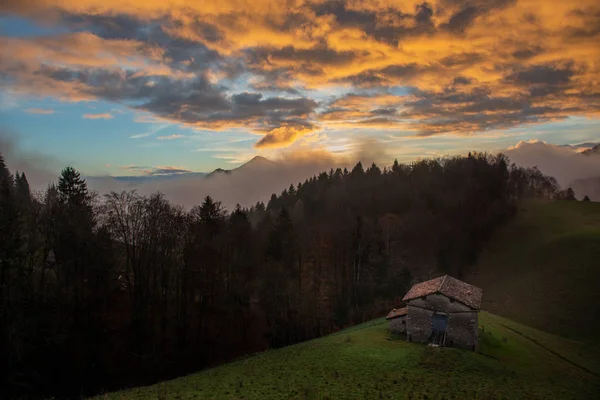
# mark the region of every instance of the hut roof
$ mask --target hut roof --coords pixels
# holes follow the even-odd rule
[[[404,296],[403,301],[406,301],[429,295],[430,294],[439,293],[466,305],[474,309],[480,309],[481,305],[483,290],[467,283],[447,275],[413,285],[409,292]]]
[[[404,316],[406,315],[408,311],[407,307],[403,307],[405,308],[395,309],[393,309],[386,317],[387,321],[388,320],[394,319],[398,317]]]

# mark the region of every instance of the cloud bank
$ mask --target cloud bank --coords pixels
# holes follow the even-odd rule
[[[216,173],[209,176],[178,166],[125,165],[121,167],[127,176],[120,177],[106,176],[85,176],[90,188],[103,195],[111,191],[136,190],[144,195],[159,191],[165,193],[168,199],[187,208],[200,204],[205,196],[210,195],[231,209],[238,203],[248,207],[258,201],[267,201],[272,193],[279,193],[291,184],[296,184],[321,172],[338,167],[351,167],[360,159],[365,167],[374,162],[381,166],[390,164],[394,157],[385,144],[374,138],[366,137],[353,142],[351,154],[341,156],[324,149],[302,149],[282,152],[277,159],[250,163],[229,173]],[[555,177],[564,189],[571,184],[580,198],[587,194],[594,200],[600,201],[600,153],[594,151],[582,152],[598,143],[588,143],[577,145],[554,145],[539,141],[522,141],[504,151],[515,164],[525,167],[536,166],[544,173]],[[33,189],[45,189],[49,183],[56,181],[63,165],[53,158],[39,154],[22,151],[8,132],[0,132],[0,150],[12,172],[17,170],[25,172]]]
[[[525,167],[531,167],[536,166],[545,174],[555,177],[563,189],[573,185],[577,193],[580,185],[575,186],[574,182],[578,180],[588,180],[596,178],[596,184],[600,184],[600,165],[600,154],[596,153],[587,155],[581,153],[581,148],[578,146],[563,146],[551,144],[540,141],[522,141],[510,148],[505,152],[512,161],[518,165]],[[582,197],[587,194],[592,193],[582,192],[580,188],[578,195]],[[600,195],[600,186],[593,192],[597,191]],[[587,144],[590,147],[595,144]],[[600,201],[600,197],[596,200]]]

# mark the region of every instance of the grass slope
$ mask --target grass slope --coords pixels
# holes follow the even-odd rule
[[[99,396],[98,399],[356,399],[591,399],[600,395],[599,370],[586,371],[581,367],[582,363],[593,369],[595,364],[578,353],[577,343],[524,326],[482,311],[479,320],[484,329],[479,353],[448,348],[434,348],[389,337],[387,323],[382,319],[359,325],[326,337],[272,351],[157,385]]]
[[[600,292],[598,288],[600,281],[600,203],[568,201],[530,201],[521,203],[516,218],[505,226],[497,230],[482,253],[477,264],[464,279],[484,289],[483,304],[484,309],[530,326],[573,339],[595,341],[600,329]]]

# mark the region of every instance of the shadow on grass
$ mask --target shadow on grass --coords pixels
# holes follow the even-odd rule
[[[387,340],[392,341],[406,341],[406,334],[404,333],[390,332],[386,338]]]

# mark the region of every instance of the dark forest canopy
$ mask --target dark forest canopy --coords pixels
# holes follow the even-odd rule
[[[556,181],[537,170],[515,167],[504,155],[472,154],[466,157],[419,161],[406,166],[395,162],[391,168],[357,165],[351,170],[329,170],[273,195],[267,205],[260,202],[248,209],[226,210],[210,196],[187,213],[158,193],[144,197],[132,191],[98,196],[90,192],[76,169],[64,168],[57,184],[33,196],[24,173],[11,174],[0,155],[0,329],[1,397],[23,395],[73,397],[170,378],[246,354],[310,339],[380,315],[396,304],[414,279],[422,279],[443,272],[459,277],[474,263],[483,244],[495,228],[513,215],[519,198],[572,198],[572,191],[560,191]]]

